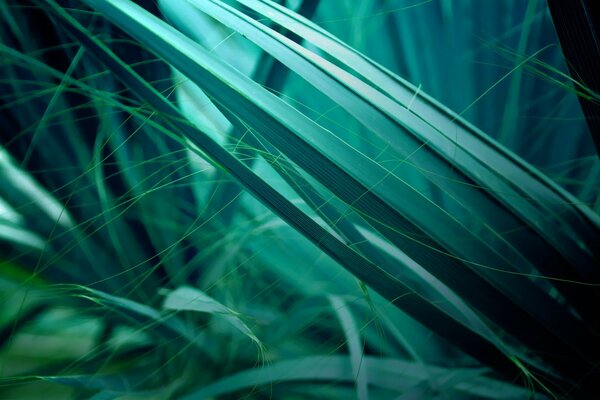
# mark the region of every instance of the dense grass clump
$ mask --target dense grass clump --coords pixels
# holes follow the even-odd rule
[[[279,1],[261,0],[0,0],[0,398],[189,399],[237,398],[394,399],[514,399],[588,398],[597,391],[600,357],[600,320],[596,306],[600,298],[600,163],[580,104],[598,105],[600,95],[568,70],[546,2],[539,0],[494,2],[437,0],[418,2],[399,0]]]

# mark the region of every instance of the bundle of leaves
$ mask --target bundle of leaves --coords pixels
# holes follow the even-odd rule
[[[0,398],[188,399],[219,398],[501,399],[586,397],[597,389],[600,355],[600,321],[596,305],[600,298],[600,165],[577,98],[596,104],[600,96],[568,73],[545,2],[405,1],[137,0],[1,0],[0,5],[0,127]]]

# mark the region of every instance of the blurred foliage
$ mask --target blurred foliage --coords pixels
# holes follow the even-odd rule
[[[569,76],[545,1],[411,0],[227,0],[136,0],[33,1],[0,0],[0,66],[0,399],[332,398],[463,399],[579,398],[593,392],[598,373],[600,322],[595,305],[599,298],[600,165],[576,96],[598,101],[599,96]]]

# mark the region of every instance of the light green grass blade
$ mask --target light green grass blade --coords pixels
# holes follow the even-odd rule
[[[230,325],[253,341],[261,350],[263,345],[254,333],[242,319],[239,313],[227,307],[198,289],[187,287],[181,287],[167,293],[162,307],[167,310],[178,311],[193,311],[211,314],[222,318],[227,321]]]
[[[187,400],[208,398],[264,385],[295,381],[353,382],[354,378],[350,361],[346,356],[315,356],[277,362],[269,366],[244,371],[221,380],[198,390],[182,398]],[[363,361],[369,372],[368,381],[373,385],[394,390],[405,390],[423,381],[426,376],[417,368],[413,368],[413,364],[401,360],[389,359],[383,359],[366,356]],[[516,399],[520,396],[529,396],[526,391],[508,384],[487,382],[484,377],[483,383],[495,385],[497,389],[492,398]],[[477,395],[480,391],[479,385],[481,381],[471,377],[462,382],[458,382],[460,389]],[[434,367],[429,367],[435,376],[441,377],[445,376],[445,370]],[[481,370],[456,371],[458,375],[468,373],[481,374]]]

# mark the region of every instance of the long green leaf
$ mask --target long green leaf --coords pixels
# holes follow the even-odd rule
[[[242,164],[226,152],[208,136],[180,121],[176,110],[104,46],[88,33],[59,7],[53,6],[54,11],[65,21],[65,26],[98,57],[111,68],[113,72],[135,92],[160,111],[163,117],[171,117],[165,122],[177,126],[179,131],[186,132],[189,139],[194,141],[196,148],[202,150],[227,170],[237,179],[254,195],[271,208],[281,217],[305,235],[335,259],[339,261],[359,277],[367,282],[387,297],[429,326],[449,337],[458,343],[463,343],[463,348],[476,357],[483,359],[494,365],[500,370],[509,371],[514,368],[514,364],[505,358],[497,348],[467,330],[436,310],[435,306],[417,296],[400,296],[408,292],[398,280],[388,275],[356,254],[303,214],[257,177]],[[163,34],[165,29],[172,35],[177,33],[161,25],[156,25],[158,21],[129,2],[91,2],[91,4],[112,17],[118,23],[125,21],[134,36],[143,33],[149,39],[157,39],[151,32]],[[421,318],[428,313],[438,314],[438,318]],[[174,47],[166,46],[165,50],[174,50]]]

